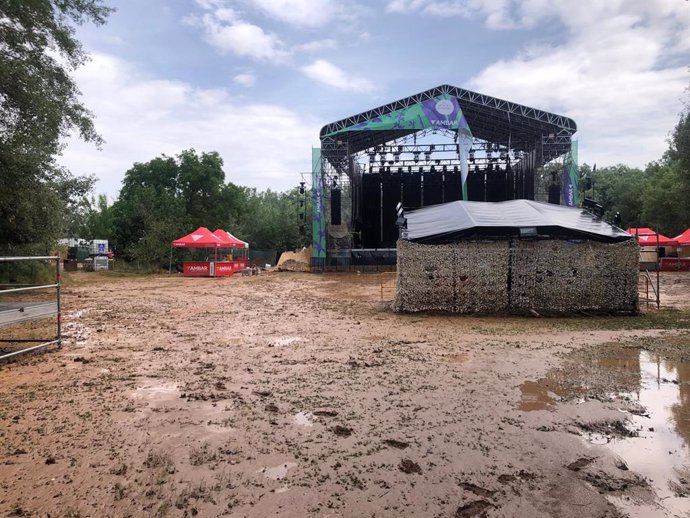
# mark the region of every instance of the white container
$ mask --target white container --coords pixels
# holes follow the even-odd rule
[[[92,256],[107,255],[108,251],[108,240],[101,240],[95,239],[90,242],[89,248],[89,254]]]
[[[108,260],[107,256],[97,256],[93,258],[93,270],[96,271],[108,270]]]

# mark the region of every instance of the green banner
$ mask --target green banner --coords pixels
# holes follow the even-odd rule
[[[453,130],[470,133],[470,129],[458,102],[457,98],[445,94],[436,97],[387,114],[376,117],[372,119],[332,133],[326,136],[333,136],[342,132],[367,130],[374,131],[401,129],[405,130],[414,129],[419,130],[432,128]]]

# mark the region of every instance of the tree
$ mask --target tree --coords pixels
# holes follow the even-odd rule
[[[55,166],[54,158],[59,153],[62,138],[75,131],[86,141],[100,143],[100,138],[95,131],[91,115],[79,99],[79,90],[68,74],[86,61],[87,55],[74,36],[74,26],[90,21],[98,25],[103,24],[112,10],[102,4],[101,0],[5,0],[0,5],[0,172],[0,220],[7,223],[0,226],[0,244],[13,245],[54,239],[64,226],[61,215],[67,207],[64,202],[79,198],[80,187],[93,180],[74,178],[66,171]],[[41,221],[50,223],[45,229],[35,223]],[[78,187],[75,192],[69,187]]]
[[[224,184],[223,162],[217,152],[198,153],[192,149],[183,151],[176,157],[161,156],[145,163],[137,163],[126,172],[119,198],[112,207],[113,240],[118,252],[128,259],[151,264],[167,264],[170,241],[200,226],[215,228],[232,228],[245,214],[244,190],[232,184]]]
[[[586,171],[591,183],[591,188],[584,192],[586,196],[592,197],[606,208],[605,217],[606,221],[612,221],[615,214],[619,212],[621,216],[621,226],[624,228],[637,227],[641,220],[642,210],[641,198],[647,184],[647,175],[645,171],[620,164],[609,167],[601,168],[592,173],[586,164],[580,170]]]

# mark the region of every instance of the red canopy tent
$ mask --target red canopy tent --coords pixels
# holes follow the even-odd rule
[[[677,242],[679,247],[680,246],[690,246],[690,228],[685,231],[679,235],[674,238]]]
[[[628,228],[626,232],[637,237],[640,246],[656,246],[673,247],[678,246],[678,241],[663,235],[657,233],[650,228]]]
[[[690,245],[690,229],[675,238],[671,238],[655,232],[649,228],[632,228],[625,231],[638,237],[638,242],[640,246],[653,247],[677,247],[682,246],[683,236],[688,245]],[[652,254],[653,262],[658,262],[658,269],[665,271],[672,270],[690,270],[690,258],[684,257],[680,257],[680,254],[667,257],[662,254],[658,257],[656,252],[642,252]]]
[[[172,246],[175,247],[200,248],[220,248],[224,246],[223,241],[206,227],[200,227],[188,235],[187,235],[176,240],[172,241]]]
[[[212,233],[222,240],[224,244],[223,248],[232,248],[245,249],[250,247],[248,243],[238,239],[229,232],[222,229],[218,229]]]
[[[170,272],[172,268],[172,247],[189,248],[203,248],[216,249],[213,260],[201,261],[187,261],[183,262],[183,276],[230,276],[236,271],[246,266],[246,260],[240,261],[217,261],[217,250],[223,248],[245,248],[249,245],[237,239],[232,240],[228,237],[221,234],[217,234],[220,230],[213,234],[207,227],[200,227],[193,232],[172,242],[171,251]]]

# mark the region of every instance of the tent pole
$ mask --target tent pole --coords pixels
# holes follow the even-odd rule
[[[172,264],[172,246],[171,244],[170,251],[169,269],[169,274],[171,274]]]

